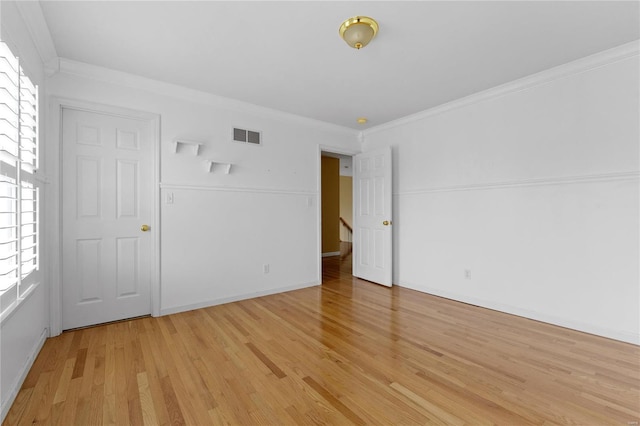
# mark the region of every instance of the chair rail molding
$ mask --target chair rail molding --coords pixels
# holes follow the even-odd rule
[[[515,180],[496,182],[492,182],[473,184],[466,184],[443,186],[437,186],[405,191],[396,192],[393,196],[406,196],[442,192],[468,191],[498,189],[516,187],[575,184],[617,181],[631,181],[640,179],[640,171],[630,171],[626,172],[594,174],[575,176],[551,177],[532,179]]]

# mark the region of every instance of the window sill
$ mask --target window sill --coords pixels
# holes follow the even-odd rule
[[[0,315],[0,327],[4,325],[4,323],[10,319],[13,315],[20,307],[21,305],[25,303],[28,298],[32,295],[37,287],[41,284],[38,282],[30,286],[23,296],[14,302],[5,309]]]

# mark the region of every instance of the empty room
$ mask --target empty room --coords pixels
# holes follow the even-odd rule
[[[583,425],[638,425],[640,421],[640,1],[28,1],[1,0],[0,5],[0,417],[3,425],[296,425],[300,424]]]

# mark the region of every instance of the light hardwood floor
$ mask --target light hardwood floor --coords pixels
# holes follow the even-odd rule
[[[640,420],[640,348],[630,345],[395,287],[390,289],[352,278],[347,258],[333,257],[324,260],[325,285],[157,318],[144,318],[64,333],[47,341],[7,417],[5,425],[37,423],[67,425],[268,424],[370,424],[519,425],[536,424],[629,425]]]

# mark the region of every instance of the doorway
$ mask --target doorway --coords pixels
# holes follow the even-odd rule
[[[321,223],[322,283],[342,279],[351,279],[353,270],[353,175],[352,171],[353,161],[352,155],[348,155],[322,151],[321,156]]]

